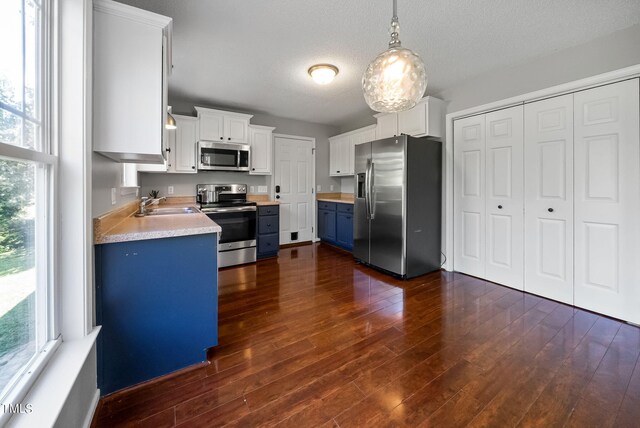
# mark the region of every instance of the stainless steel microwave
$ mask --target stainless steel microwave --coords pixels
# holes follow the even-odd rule
[[[198,170],[205,170],[247,171],[250,171],[250,146],[247,144],[224,143],[209,141],[198,141],[198,155],[199,161]]]

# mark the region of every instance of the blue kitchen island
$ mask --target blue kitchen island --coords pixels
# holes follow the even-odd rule
[[[217,345],[218,333],[217,233],[205,233],[220,227],[203,215],[212,228],[179,229],[178,236],[163,237],[156,232],[154,239],[138,239],[101,243],[95,246],[96,320],[102,328],[98,341],[98,387],[103,395],[206,361],[207,349]],[[142,222],[139,230],[145,229],[144,223],[156,222],[150,226],[160,228],[163,221],[168,224],[169,218],[142,219],[130,218],[129,222]],[[107,236],[107,240],[116,241],[129,238],[145,238],[145,233],[120,233],[120,239]]]

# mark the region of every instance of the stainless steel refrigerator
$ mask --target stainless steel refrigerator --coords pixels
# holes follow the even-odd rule
[[[354,253],[354,257],[364,263],[402,277],[408,278],[418,276],[439,269],[441,265],[441,234],[442,144],[439,140],[427,137],[417,138],[404,135],[356,145],[355,151]]]

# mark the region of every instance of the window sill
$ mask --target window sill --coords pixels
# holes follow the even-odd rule
[[[8,427],[53,426],[56,422],[87,358],[96,341],[100,330],[99,325],[89,334],[81,339],[69,341],[63,341],[42,371],[39,377],[34,383],[31,389],[21,403],[25,405],[30,404],[32,409],[31,413],[16,414],[9,420]],[[96,386],[95,405],[99,396]]]

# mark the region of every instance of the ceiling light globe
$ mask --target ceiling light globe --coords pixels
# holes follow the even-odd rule
[[[410,50],[400,47],[393,47],[379,55],[370,63],[362,77],[362,85],[365,100],[371,109],[378,112],[389,113],[407,110],[415,106],[424,95],[427,85],[425,65],[419,56]]]
[[[320,85],[325,85],[331,83],[337,75],[338,71],[337,67],[327,64],[321,64],[319,65],[315,65],[309,68],[308,73],[312,78],[314,82]]]

